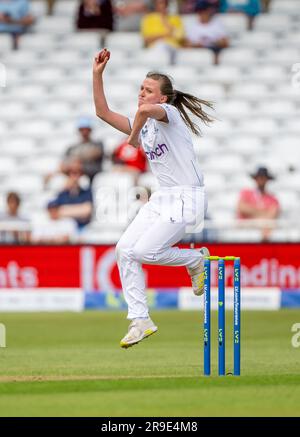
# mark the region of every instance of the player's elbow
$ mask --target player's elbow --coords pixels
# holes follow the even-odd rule
[[[109,111],[107,110],[101,109],[103,108],[96,108],[96,116],[102,120],[105,121],[109,120],[108,119]]]
[[[106,117],[105,118],[105,113],[102,112],[97,110],[96,112],[96,116],[102,120],[105,121]]]

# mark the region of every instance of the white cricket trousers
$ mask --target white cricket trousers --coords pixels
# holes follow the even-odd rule
[[[140,210],[118,242],[116,248],[116,254],[118,267],[124,295],[128,308],[128,319],[149,317],[145,287],[145,279],[142,264],[153,264],[171,266],[185,266],[191,268],[196,267],[201,259],[201,253],[193,249],[182,249],[172,246],[181,240],[186,233],[199,232],[203,229],[204,219],[207,207],[207,200],[204,187],[181,187],[162,188],[152,194],[149,200]]]

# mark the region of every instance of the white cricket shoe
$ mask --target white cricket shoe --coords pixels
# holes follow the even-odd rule
[[[202,247],[199,251],[200,251],[203,256],[203,257],[199,263],[196,267],[192,269],[188,268],[187,269],[188,272],[191,277],[193,292],[195,295],[200,296],[204,293],[204,257],[206,257],[210,256],[210,252],[209,251],[206,247]]]
[[[158,329],[150,318],[145,319],[133,319],[129,326],[128,332],[125,336],[120,342],[120,346],[123,348],[128,348],[138,343],[144,339],[155,333]]]

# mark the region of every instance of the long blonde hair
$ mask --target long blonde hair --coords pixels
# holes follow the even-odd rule
[[[210,115],[204,111],[202,107],[203,105],[213,109],[213,103],[199,98],[190,94],[177,90],[173,88],[173,84],[171,78],[165,74],[157,72],[149,72],[146,77],[160,82],[160,87],[161,93],[167,97],[167,103],[175,106],[178,110],[183,120],[187,126],[193,133],[197,135],[201,135],[201,131],[198,125],[192,121],[187,112],[187,110],[189,111],[197,117],[203,122],[208,125],[210,123],[214,121]]]

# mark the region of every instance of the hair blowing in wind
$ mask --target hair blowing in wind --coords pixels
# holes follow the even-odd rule
[[[164,74],[157,72],[149,72],[146,77],[160,82],[160,88],[162,94],[167,96],[167,103],[175,106],[178,110],[182,118],[187,126],[193,133],[197,135],[201,135],[201,131],[198,125],[192,121],[187,111],[191,112],[194,115],[207,125],[215,120],[207,113],[203,110],[203,106],[213,109],[213,105],[212,102],[206,101],[187,93],[174,89],[172,82],[170,77]]]

